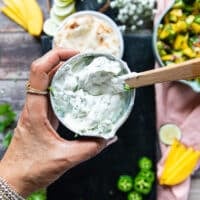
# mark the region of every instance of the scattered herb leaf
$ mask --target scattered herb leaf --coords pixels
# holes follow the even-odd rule
[[[3,147],[7,148],[9,145],[11,141],[13,135],[11,131],[8,131],[5,136],[2,142]]]

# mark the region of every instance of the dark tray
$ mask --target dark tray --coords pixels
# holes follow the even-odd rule
[[[126,195],[118,191],[116,187],[116,182],[119,175],[124,174],[129,174],[133,176],[138,172],[137,161],[141,156],[149,156],[154,162],[154,168],[156,171],[156,140],[157,142],[156,132],[154,90],[154,86],[149,86],[147,87],[136,89],[136,97],[134,106],[130,116],[126,122],[117,133],[119,138],[118,142],[109,147],[96,157],[70,170],[54,183],[48,187],[48,200],[62,199],[77,200],[126,200]],[[125,53],[123,58],[128,64],[132,71],[143,71],[151,69],[154,64],[154,60],[151,42],[152,40],[152,35],[144,33],[145,34],[124,35],[125,47]],[[47,37],[43,37],[42,44],[44,52],[48,50],[51,46],[51,39]],[[156,200],[156,182],[151,193],[143,199],[147,200]],[[58,130],[61,136],[65,136],[66,130],[61,124]]]

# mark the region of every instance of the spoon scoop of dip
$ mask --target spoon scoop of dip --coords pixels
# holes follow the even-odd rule
[[[125,90],[129,90],[132,88],[136,88],[163,82],[180,80],[185,79],[190,79],[195,78],[200,76],[200,58],[196,58],[179,64],[174,64],[167,67],[164,67],[146,71],[138,73],[134,72],[127,74],[119,76],[113,78],[113,76],[112,72],[108,70],[102,71],[102,69],[99,71],[92,72],[88,77],[88,81],[91,85],[89,93],[95,95],[99,95],[103,93],[107,92],[115,94],[124,92]],[[99,84],[104,85],[104,87],[99,88]],[[84,88],[88,88],[88,86]]]

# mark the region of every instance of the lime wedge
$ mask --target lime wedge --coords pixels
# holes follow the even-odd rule
[[[64,0],[66,1],[62,0],[54,0],[54,4],[59,7],[65,7],[74,2],[74,0]]]
[[[53,7],[53,9],[52,7],[54,13],[58,16],[62,17],[67,16],[71,14],[75,11],[75,2],[74,2],[70,4],[66,7],[62,7],[56,6],[56,3]]]
[[[46,34],[50,36],[54,36],[54,35],[56,32],[58,27],[55,22],[51,19],[47,19],[44,24],[43,26],[43,30]]]
[[[159,137],[162,143],[166,144],[167,145],[171,145],[175,139],[180,140],[181,136],[181,131],[177,125],[173,124],[166,124],[162,126],[159,131]]]

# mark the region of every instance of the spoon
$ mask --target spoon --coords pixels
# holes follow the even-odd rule
[[[119,80],[123,80],[130,88],[136,88],[144,86],[151,85],[157,83],[180,80],[185,79],[192,79],[196,77],[200,76],[200,58],[196,58],[184,62],[179,64],[173,64],[169,66],[150,70],[138,73],[132,73],[124,75],[118,77]]]

